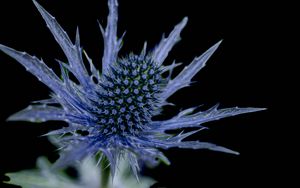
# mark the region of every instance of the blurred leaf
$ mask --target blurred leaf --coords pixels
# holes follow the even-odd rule
[[[24,188],[102,188],[101,185],[102,182],[101,177],[101,168],[97,166],[94,158],[89,157],[84,160],[74,167],[78,172],[79,177],[76,179],[67,175],[63,170],[59,170],[61,171],[51,169],[51,163],[44,157],[40,157],[37,162],[37,169],[20,171],[21,172],[9,173],[5,174],[10,178],[10,181],[4,182],[9,184],[18,185]],[[155,182],[153,179],[146,177],[140,177],[139,183],[136,179],[132,174],[129,169],[129,167],[123,159],[113,180],[110,177],[106,188],[148,188]]]

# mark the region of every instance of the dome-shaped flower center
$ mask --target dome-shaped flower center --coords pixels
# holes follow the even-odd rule
[[[99,98],[100,98],[100,107],[99,105],[100,113],[98,114],[99,120],[99,125],[101,125],[101,132],[105,134],[137,134],[141,129],[145,128],[148,122],[151,121],[151,117],[158,99],[157,100],[157,95],[160,91],[162,80],[160,69],[152,62],[150,58],[133,55],[131,55],[127,58],[119,59],[117,63],[111,66],[111,70],[108,75],[104,75],[105,80],[101,86],[104,91]]]

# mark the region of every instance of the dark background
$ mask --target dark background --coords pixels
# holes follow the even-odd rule
[[[267,107],[267,111],[243,115],[205,124],[211,128],[192,137],[204,141],[209,141],[238,151],[242,154],[238,156],[203,150],[186,150],[172,149],[164,152],[172,162],[171,166],[161,165],[157,168],[144,172],[158,181],[157,187],[237,187],[269,185],[284,182],[286,186],[290,182],[282,178],[297,164],[289,164],[291,152],[283,142],[286,137],[296,138],[288,135],[293,131],[286,132],[291,124],[282,115],[287,112],[292,116],[292,110],[288,106],[294,93],[289,88],[296,76],[287,72],[295,62],[291,57],[295,49],[287,43],[297,40],[291,37],[295,31],[291,26],[296,23],[291,20],[296,16],[288,4],[265,3],[250,1],[234,3],[211,1],[178,0],[174,1],[150,0],[120,0],[119,17],[119,36],[127,30],[121,55],[131,52],[139,53],[145,40],[151,49],[159,42],[163,33],[168,34],[184,16],[189,16],[189,21],[182,34],[182,41],[177,44],[166,60],[166,65],[174,59],[187,65],[194,57],[199,55],[219,40],[224,39],[220,47],[203,70],[193,78],[198,81],[193,86],[180,91],[169,99],[178,106],[165,110],[164,115],[169,117],[179,110],[201,104],[206,109],[217,103],[221,103],[221,107]],[[34,124],[23,122],[5,122],[6,118],[11,114],[26,107],[31,101],[48,98],[49,90],[39,82],[20,65],[4,54],[0,53],[1,112],[0,127],[0,173],[1,181],[5,179],[4,173],[34,168],[37,156],[47,156],[54,161],[57,155],[53,146],[41,135],[62,125],[61,122]],[[10,0],[0,3],[0,43],[42,57],[48,65],[58,70],[54,59],[66,59],[48,30],[38,12],[31,1]],[[97,25],[97,19],[102,23],[106,24],[107,9],[106,0],[84,1],[70,1],[62,0],[43,1],[38,1],[56,18],[70,36],[74,40],[76,27],[80,28],[81,44],[99,67],[103,48],[101,35]]]

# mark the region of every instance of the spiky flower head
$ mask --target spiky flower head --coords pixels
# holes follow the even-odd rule
[[[117,57],[121,47],[122,39],[117,37],[118,4],[117,0],[108,0],[109,13],[105,30],[99,23],[104,40],[104,54],[102,60],[102,72],[97,71],[91,60],[80,46],[78,28],[76,34],[76,40],[74,45],[66,33],[53,17],[34,0],[32,0],[58,43],[67,57],[67,63],[59,62],[61,69],[61,78],[54,73],[43,61],[24,52],[20,52],[0,44],[1,50],[15,59],[52,90],[51,99],[41,101],[11,116],[8,120],[39,122],[54,120],[67,122],[69,126],[51,132],[46,135],[64,135],[57,138],[62,148],[59,160],[55,163],[57,167],[71,164],[75,161],[80,160],[87,156],[102,153],[110,162],[112,174],[114,174],[118,160],[122,157],[127,159],[134,173],[137,174],[139,167],[138,161],[143,161],[153,165],[157,163],[157,158],[169,163],[167,159],[159,149],[166,149],[174,147],[198,149],[207,149],[235,154],[239,153],[211,143],[196,141],[182,141],[187,137],[204,128],[203,123],[234,115],[262,110],[261,108],[233,108],[219,109],[215,106],[208,110],[194,112],[196,108],[191,108],[184,110],[174,117],[168,120],[153,120],[154,116],[159,115],[163,106],[168,104],[167,99],[178,90],[189,85],[194,75],[205,66],[206,62],[218,47],[220,42],[212,46],[202,55],[196,58],[173,79],[171,77],[172,70],[180,64],[173,63],[167,66],[162,65],[170,50],[180,39],[180,33],[185,26],[188,19],[184,18],[173,30],[167,38],[163,37],[159,44],[151,51],[147,52],[145,44],[141,54],[137,55],[131,54],[122,58]],[[191,126],[196,129],[174,134],[165,133],[168,130],[183,129]],[[84,65],[83,51],[90,66],[90,72]],[[79,84],[70,78],[68,74],[73,74],[77,80]],[[166,71],[170,76],[162,76]]]

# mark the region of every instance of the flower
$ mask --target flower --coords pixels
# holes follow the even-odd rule
[[[60,157],[54,166],[58,167],[68,165],[87,156],[101,153],[109,160],[112,173],[114,175],[119,159],[123,157],[127,159],[135,175],[139,172],[139,160],[155,166],[159,160],[170,163],[160,150],[174,147],[198,149],[207,149],[235,154],[239,153],[211,143],[196,141],[183,141],[189,136],[205,128],[202,124],[208,122],[235,115],[263,110],[263,108],[233,108],[219,109],[217,105],[205,111],[196,111],[196,108],[188,108],[169,120],[153,120],[153,117],[160,114],[163,106],[168,105],[167,99],[177,91],[182,88],[189,86],[194,75],[204,67],[207,61],[222,42],[217,43],[200,56],[196,58],[172,80],[171,76],[173,69],[179,65],[175,63],[167,66],[162,65],[165,59],[172,48],[180,39],[180,33],[185,26],[188,19],[184,18],[173,30],[167,38],[163,37],[159,44],[151,51],[147,53],[146,42],[140,55],[131,54],[122,58],[117,57],[121,46],[123,37],[117,38],[118,4],[117,0],[108,0],[109,14],[105,30],[99,23],[104,40],[104,53],[102,61],[102,70],[100,74],[80,45],[79,32],[77,28],[75,45],[73,44],[67,34],[52,16],[34,0],[32,0],[58,43],[67,57],[67,63],[59,61],[61,72],[61,78],[56,75],[43,61],[24,52],[20,52],[0,44],[1,50],[16,60],[53,91],[50,99],[40,101],[11,116],[7,120],[20,121],[42,122],[52,120],[68,122],[69,126],[48,133],[47,135],[63,135],[57,138],[61,147]],[[195,128],[175,135],[165,131],[188,128]],[[90,71],[85,67],[83,53],[90,66]],[[79,84],[69,77],[70,73],[74,75]],[[170,76],[162,76],[167,72]]]

